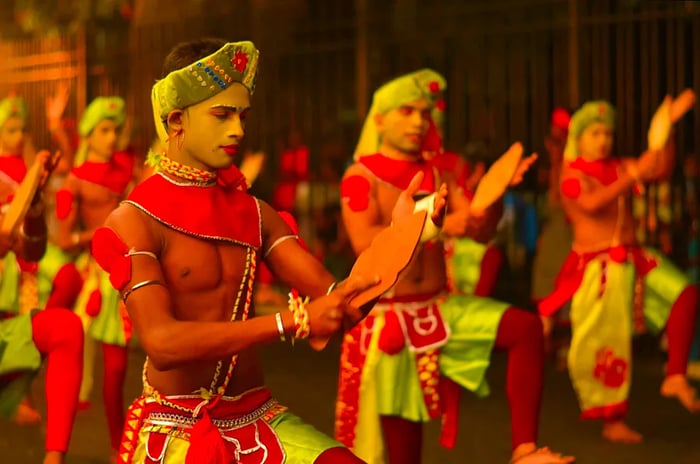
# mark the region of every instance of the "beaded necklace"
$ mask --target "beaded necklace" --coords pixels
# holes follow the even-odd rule
[[[238,354],[234,354],[229,364],[228,370],[220,387],[216,388],[221,372],[224,363],[219,359],[209,389],[202,387],[199,392],[203,400],[197,407],[193,408],[184,407],[167,399],[149,383],[146,374],[148,359],[147,359],[142,372],[142,379],[144,387],[144,394],[156,400],[158,404],[163,405],[191,414],[196,418],[199,414],[202,407],[213,408],[223,395],[229,383],[238,360]],[[235,301],[231,322],[237,318],[239,304],[245,292],[243,312],[241,322],[246,321],[248,317],[251,304],[257,259],[255,248],[247,247],[245,268],[241,282]]]
[[[185,165],[168,157],[168,156],[164,154],[159,158],[158,165],[158,171],[183,179],[191,181],[198,185],[213,185],[217,178],[216,173]]]

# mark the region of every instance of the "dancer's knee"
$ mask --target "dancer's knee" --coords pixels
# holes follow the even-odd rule
[[[339,447],[332,448],[325,451],[313,462],[316,464],[363,464],[364,462],[356,456],[349,450],[347,448]]]
[[[55,308],[50,311],[54,313],[56,318],[55,325],[57,332],[57,340],[63,344],[68,344],[82,348],[83,344],[83,329],[81,320],[76,314],[69,310],[64,308]]]

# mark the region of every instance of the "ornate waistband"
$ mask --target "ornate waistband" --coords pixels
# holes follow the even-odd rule
[[[279,414],[287,410],[285,406],[280,405],[274,398],[270,398],[256,409],[244,415],[228,419],[212,419],[212,423],[221,431],[233,430],[253,423],[261,419],[268,421]],[[161,426],[172,427],[180,429],[188,429],[193,427],[198,420],[189,415],[172,412],[151,411],[147,413],[144,423],[147,426]]]

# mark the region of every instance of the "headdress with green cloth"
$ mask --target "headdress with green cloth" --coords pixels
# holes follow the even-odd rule
[[[126,116],[125,109],[125,102],[121,97],[115,96],[96,97],[88,106],[83,113],[78,126],[78,132],[81,138],[80,145],[76,153],[74,161],[74,166],[78,166],[84,163],[87,157],[88,151],[88,145],[85,139],[95,128],[100,122],[106,119],[112,120],[119,126],[123,125]]]
[[[601,123],[609,127],[613,130],[615,129],[615,109],[609,102],[602,100],[590,101],[581,106],[581,108],[574,113],[569,124],[568,136],[564,156],[565,160],[573,160],[578,157],[578,147],[577,143],[578,139],[586,128],[595,123]]]
[[[153,86],[151,97],[152,101],[154,120],[158,137],[164,145],[168,141],[167,120],[168,114],[175,109],[182,109],[206,100],[224,90],[233,83],[237,82],[246,87],[252,96],[255,88],[259,51],[251,41],[229,42],[212,54],[197,61],[185,67],[170,73]],[[160,155],[150,152],[147,161],[149,165],[157,166]]]
[[[10,117],[15,116],[19,117],[25,124],[28,117],[28,109],[24,100],[20,97],[6,97],[0,101],[0,129]]]
[[[375,91],[371,107],[365,120],[359,140],[354,153],[355,161],[362,156],[375,154],[379,149],[381,142],[381,137],[376,127],[375,116],[389,111],[411,102],[426,98],[434,105],[432,112],[435,118],[435,112],[445,108],[440,104],[442,93],[446,88],[446,81],[443,76],[433,70],[426,68],[403,75],[388,82]],[[426,140],[436,137],[439,145],[439,138],[433,123],[429,132],[426,136]],[[429,149],[434,147],[425,147]]]

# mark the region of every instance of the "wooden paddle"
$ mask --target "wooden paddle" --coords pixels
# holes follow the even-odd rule
[[[9,235],[13,235],[17,228],[29,209],[32,201],[35,195],[41,179],[43,166],[41,162],[35,162],[28,171],[16,191],[2,222],[1,229],[3,234]]]
[[[0,227],[1,233],[10,235],[14,234],[29,209],[37,191],[47,183],[50,175],[60,158],[60,154],[58,152],[48,158],[45,162],[41,160],[41,157],[37,156],[34,162],[19,185],[9,206],[3,218]]]
[[[674,149],[665,150],[672,132],[673,125],[687,112],[695,105],[695,92],[691,89],[687,89],[682,92],[674,99],[670,96],[666,96],[654,114],[651,120],[647,136],[648,142],[648,149],[651,151],[661,152],[660,157],[660,168],[658,174],[660,179],[670,175],[673,169],[674,157]],[[644,192],[643,184],[639,183],[637,185],[639,191]]]
[[[483,214],[485,210],[500,198],[502,197],[516,173],[522,158],[523,152],[523,147],[520,142],[516,142],[496,161],[482,177],[477,187],[470,205],[470,209],[473,214],[478,215]]]
[[[358,308],[376,299],[393,287],[398,280],[402,271],[404,271],[411,261],[419,241],[427,215],[427,211],[419,211],[408,217],[386,228],[374,237],[369,247],[359,255],[350,273],[350,277],[360,277],[367,278],[376,275],[380,275],[380,283],[354,296],[351,301],[351,305]],[[309,343],[314,350],[322,350],[327,344],[330,339],[310,338]]]

